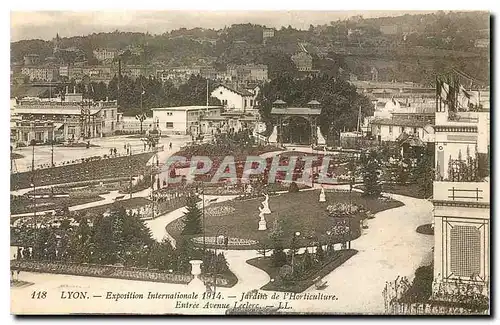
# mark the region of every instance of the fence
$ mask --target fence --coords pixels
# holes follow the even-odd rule
[[[385,313],[392,315],[486,315],[489,313],[489,309],[481,310],[477,310],[466,304],[459,304],[460,299],[452,295],[447,296],[452,299],[445,299],[442,297],[438,300],[429,299],[423,302],[415,301],[404,301],[408,292],[412,285],[407,277],[398,277],[396,280],[386,283],[383,294]]]

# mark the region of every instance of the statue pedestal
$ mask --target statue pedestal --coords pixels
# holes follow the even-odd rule
[[[326,202],[326,198],[324,193],[321,193],[319,198],[319,202]]]
[[[200,260],[192,260],[188,262],[192,265],[192,268],[191,273],[194,277],[188,285],[189,289],[194,291],[195,292],[205,292],[206,290],[205,284],[203,282],[200,278],[201,270],[201,264],[204,263]]]
[[[261,220],[260,219],[259,224],[258,230],[261,231],[267,230],[267,224],[265,220]]]

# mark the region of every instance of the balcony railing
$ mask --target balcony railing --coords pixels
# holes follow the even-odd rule
[[[434,200],[443,201],[475,202],[484,203],[490,203],[490,186],[489,182],[434,182]]]

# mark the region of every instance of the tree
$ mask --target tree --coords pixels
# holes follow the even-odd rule
[[[381,193],[380,172],[380,162],[376,151],[371,151],[366,154],[362,154],[361,165],[362,163],[362,170],[364,186],[364,194],[368,196],[378,197]]]
[[[286,253],[285,253],[283,248],[279,242],[274,242],[273,250],[271,256],[272,262],[274,267],[280,267],[286,264],[287,260],[287,258]]]
[[[154,242],[151,249],[148,260],[148,267],[163,270],[168,270],[173,269],[177,270],[176,266],[177,262],[177,254],[173,247],[168,239],[163,239],[163,241],[159,243],[158,242]]]
[[[425,155],[420,159],[418,160],[416,168],[416,179],[418,186],[419,192],[425,199],[432,195],[433,189],[434,172],[432,164],[432,160],[429,155]]]
[[[410,166],[411,162],[407,159],[402,159],[404,160],[399,161],[397,172],[397,182],[402,185],[406,185],[409,179],[410,175]]]
[[[299,192],[299,190],[298,186],[296,182],[292,182],[289,187],[288,192],[290,193],[294,193]]]
[[[189,195],[187,199],[187,204],[186,206],[187,212],[185,213],[183,218],[184,226],[182,233],[184,235],[191,235],[200,234],[202,231],[202,227],[201,218],[202,214],[197,204],[197,197],[193,195]]]

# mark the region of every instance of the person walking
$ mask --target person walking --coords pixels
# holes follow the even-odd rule
[[[169,145],[169,149],[172,150],[172,144],[170,141]]]

